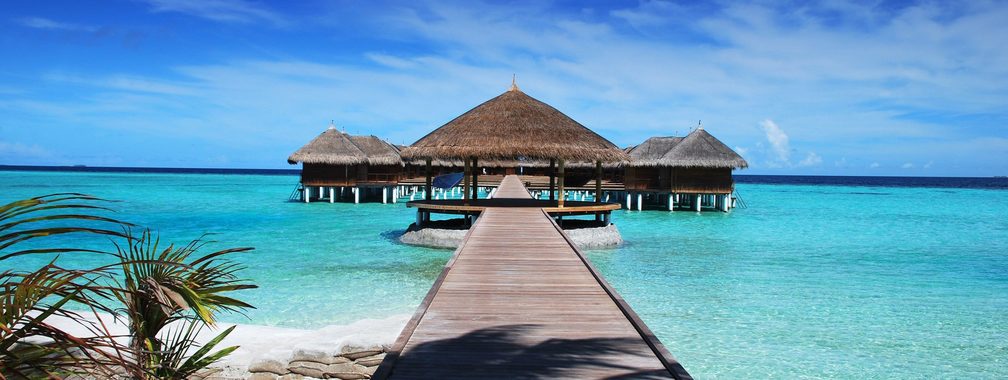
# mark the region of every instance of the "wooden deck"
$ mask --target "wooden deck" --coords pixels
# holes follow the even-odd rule
[[[690,379],[689,375],[541,208],[486,208],[449,262],[373,377],[377,379],[526,378],[667,378]],[[494,197],[529,198],[529,194],[515,176],[507,176]]]

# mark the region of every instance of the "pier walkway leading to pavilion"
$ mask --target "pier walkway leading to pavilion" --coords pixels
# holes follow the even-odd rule
[[[665,378],[688,379],[692,378],[543,210],[535,207],[488,207],[481,215],[442,272],[374,375],[376,379],[521,378]],[[529,193],[515,175],[503,180],[494,198],[530,198]]]

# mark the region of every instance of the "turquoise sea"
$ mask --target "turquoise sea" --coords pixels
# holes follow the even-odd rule
[[[829,184],[770,183],[739,183],[737,189],[749,206],[726,214],[653,211],[614,212],[613,218],[628,243],[617,249],[587,252],[593,262],[694,376],[700,379],[768,378],[866,378],[905,379],[944,377],[979,379],[1008,378],[1008,190],[946,187],[896,187],[852,181]],[[294,175],[265,175],[0,171],[0,203],[49,193],[73,191],[121,201],[113,204],[117,218],[156,229],[164,240],[181,243],[211,231],[217,247],[254,246],[256,251],[235,257],[248,266],[243,273],[261,287],[242,295],[257,307],[246,316],[229,316],[230,322],[309,328],[412,313],[452,251],[403,246],[394,240],[415,217],[404,205],[303,203],[286,201],[298,180]],[[66,266],[89,266],[105,259],[66,254],[58,260]],[[6,262],[21,270],[42,264],[47,258],[35,257]],[[111,249],[106,241],[69,241],[76,237],[61,237],[67,241]]]

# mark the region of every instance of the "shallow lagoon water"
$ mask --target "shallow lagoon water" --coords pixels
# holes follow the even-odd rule
[[[985,189],[739,183],[738,190],[750,206],[727,214],[659,211],[617,212],[612,216],[628,244],[618,249],[587,252],[591,259],[691,373],[698,378],[838,378],[845,377],[908,378],[947,376],[962,378],[1008,378],[1008,200],[1008,191]],[[297,181],[296,175],[266,175],[15,172],[0,172],[0,203],[53,192],[77,191],[115,200],[116,217],[158,230],[163,239],[181,243],[211,231],[217,247],[255,246],[254,252],[235,256],[249,267],[243,273],[261,287],[242,295],[258,308],[243,316],[226,317],[231,322],[309,328],[348,323],[365,318],[412,313],[452,251],[403,246],[394,240],[415,216],[405,205],[300,203],[286,201]],[[64,254],[63,264],[88,266],[102,259]],[[46,260],[42,257],[13,260],[14,266],[27,269]],[[107,242],[91,240],[77,242],[110,248]]]

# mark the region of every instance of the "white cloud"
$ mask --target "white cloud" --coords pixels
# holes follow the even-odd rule
[[[40,17],[26,17],[16,20],[22,25],[31,28],[47,30],[81,31],[94,31],[98,28],[88,26],[56,21],[51,19]]]
[[[766,140],[768,141],[777,161],[781,163],[790,163],[790,147],[788,135],[775,123],[771,119],[767,119],[760,123],[760,124],[765,134]]]
[[[954,154],[936,145],[982,146],[962,136],[992,139],[988,131],[971,131],[898,118],[916,108],[957,114],[984,113],[1001,116],[1008,97],[1003,84],[1008,76],[1008,52],[993,35],[1007,35],[1008,6],[965,5],[954,15],[943,15],[926,5],[883,12],[872,6],[844,5],[854,24],[812,18],[817,2],[782,10],[773,5],[732,5],[709,12],[657,1],[643,1],[612,12],[610,19],[544,11],[546,2],[523,6],[472,3],[462,6],[435,2],[396,6],[352,21],[360,33],[412,47],[398,52],[380,46],[340,49],[347,59],[309,61],[297,56],[271,61],[241,57],[188,64],[169,78],[144,77],[128,72],[92,76],[104,90],[70,100],[8,99],[8,103],[32,101],[39,109],[54,108],[58,113],[36,112],[40,115],[73,115],[66,120],[87,121],[95,127],[148,132],[156,128],[237,142],[233,139],[276,141],[299,145],[325,127],[329,120],[405,144],[506,89],[514,72],[522,89],[623,146],[639,143],[648,137],[686,130],[703,118],[708,130],[730,146],[762,139],[751,150],[740,148],[754,166],[792,168],[853,152],[879,152],[860,160],[888,162],[917,161],[924,140],[947,168]],[[260,3],[225,0],[149,0],[155,12],[177,12],[226,23],[284,23],[284,17]],[[1007,152],[1003,139],[987,143],[985,152]],[[771,115],[785,124],[783,128],[769,119],[752,128],[758,115]],[[897,141],[911,135],[915,141],[882,145],[874,141]],[[160,94],[193,96],[184,102]],[[654,28],[673,28],[676,38]]]
[[[871,169],[879,168],[881,165],[877,162],[872,162],[869,166],[870,170]]]
[[[823,160],[820,156],[813,152],[808,152],[807,156],[803,160],[798,163],[798,166],[801,167],[816,166],[821,164]]]
[[[906,169],[914,168],[915,167],[914,163],[910,162],[908,162],[901,165],[901,168]]]
[[[265,21],[277,25],[283,25],[287,22],[281,15],[258,4],[240,0],[143,0],[151,5],[153,12],[176,12],[220,22],[231,23],[250,23],[260,21]]]
[[[934,161],[932,160],[930,161],[929,161],[925,164],[923,166],[924,169],[930,169],[934,163]]]

